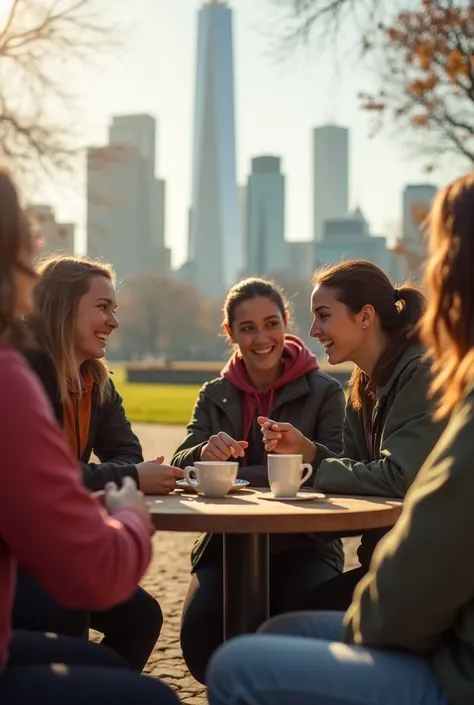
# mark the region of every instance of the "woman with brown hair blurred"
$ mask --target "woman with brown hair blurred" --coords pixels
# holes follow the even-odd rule
[[[126,416],[121,397],[117,392],[103,359],[109,338],[118,327],[114,275],[110,266],[102,262],[60,254],[46,257],[38,267],[39,279],[34,289],[35,313],[26,319],[36,345],[23,352],[40,379],[71,450],[80,464],[86,488],[92,491],[102,490],[109,481],[120,485],[124,477],[131,477],[145,494],[165,494],[175,489],[175,479],[183,477],[182,470],[161,464],[163,459],[143,462],[142,449]],[[160,606],[153,596],[139,586],[129,600],[108,610],[91,613],[64,609],[29,576],[22,572],[19,577],[13,613],[14,628],[79,636],[87,633],[89,627],[104,634],[103,643],[118,652],[127,662],[132,670],[142,671],[159,636],[163,620]],[[91,462],[92,451],[101,462]]]
[[[217,654],[207,679],[210,705],[258,705],[306,703],[351,705],[370,702],[374,705],[469,705],[474,702],[474,515],[473,508],[474,487],[474,172],[448,186],[437,195],[429,219],[429,259],[427,268],[428,308],[422,322],[423,337],[433,354],[435,375],[431,393],[439,395],[436,419],[449,419],[448,425],[406,497],[400,520],[378,548],[368,574],[358,587],[348,613],[307,613],[281,618],[264,626],[265,634],[235,640]]]
[[[33,240],[14,186],[7,172],[0,169],[0,376],[1,402],[0,445],[2,449],[2,490],[0,495],[0,702],[4,705],[15,705],[19,703],[78,704],[102,705],[106,702],[119,705],[155,702],[170,705],[177,702],[175,695],[159,682],[129,673],[120,655],[101,646],[74,639],[27,632],[11,632],[11,609],[18,565],[22,566],[60,603],[71,609],[107,609],[129,598],[148,566],[151,557],[150,520],[146,502],[131,478],[126,478],[120,490],[113,482],[104,489],[103,509],[83,486],[76,462],[59,430],[41,386],[18,350],[24,342],[24,329],[19,318],[31,313],[33,302],[32,290],[38,278],[33,267]]]

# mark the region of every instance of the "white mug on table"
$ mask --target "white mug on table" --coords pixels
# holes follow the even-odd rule
[[[188,484],[195,487],[196,491],[210,497],[216,498],[225,496],[232,488],[236,480],[239,466],[238,462],[218,461],[196,461],[193,466],[189,466],[185,468],[185,477]]]
[[[267,458],[268,464],[268,473],[270,488],[274,496],[283,498],[296,497],[301,486],[310,476],[313,470],[311,464],[302,462],[303,457],[299,454],[268,454]]]

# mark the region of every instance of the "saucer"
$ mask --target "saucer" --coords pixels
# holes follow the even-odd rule
[[[321,496],[317,494],[303,493],[288,497],[276,497],[271,493],[263,493],[259,496],[263,499],[271,501],[287,501],[291,502],[316,500],[317,499],[321,500]]]
[[[176,481],[176,486],[181,489],[194,492],[196,491],[196,481],[192,480],[191,486],[185,479],[181,479]],[[237,479],[234,484],[230,490],[231,493],[238,491],[245,488],[250,484],[248,480]]]

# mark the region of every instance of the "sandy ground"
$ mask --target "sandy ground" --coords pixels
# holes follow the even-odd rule
[[[204,705],[207,701],[204,687],[195,681],[188,672],[181,655],[179,640],[179,629],[182,606],[190,576],[189,570],[190,564],[189,559],[190,549],[195,538],[195,534],[183,533],[166,533],[162,532],[154,536],[154,559],[141,584],[158,599],[164,614],[164,624],[161,636],[149,660],[145,672],[162,679],[178,692],[181,702],[190,705]],[[143,445],[145,459],[152,459],[160,455],[165,455],[165,462],[169,462],[172,453],[184,436],[184,428],[175,426],[160,426],[148,424],[136,424],[134,428]],[[346,568],[358,565],[355,553],[358,542],[355,538],[346,541]]]

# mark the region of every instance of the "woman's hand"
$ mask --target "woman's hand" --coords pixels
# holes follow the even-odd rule
[[[142,517],[145,522],[151,526],[150,515],[146,501],[142,492],[138,490],[135,481],[130,477],[124,477],[120,490],[114,482],[108,483],[105,487],[104,500],[104,504],[109,514],[113,514],[122,509],[132,509],[138,512]]]
[[[225,461],[230,457],[234,458],[243,457],[248,446],[248,442],[244,441],[237,441],[224,432],[219,432],[218,434],[211,436],[208,442],[201,448],[201,461]]]
[[[264,445],[267,452],[281,454],[301,454],[304,462],[312,463],[316,456],[316,446],[297,429],[292,424],[276,422],[266,417],[259,416],[257,420],[261,427]]]
[[[159,495],[168,494],[176,489],[176,479],[184,479],[184,472],[180,468],[163,464],[163,456],[153,461],[148,461],[140,463],[136,467],[139,478],[140,487],[144,494],[151,495]]]

